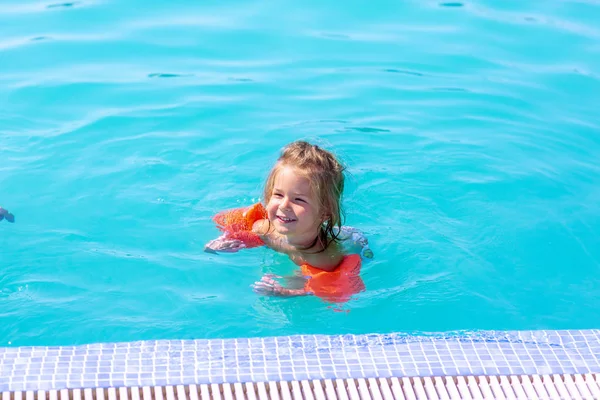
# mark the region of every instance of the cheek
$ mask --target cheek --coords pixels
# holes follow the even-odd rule
[[[313,217],[313,213],[311,208],[307,207],[299,207],[295,210],[295,214],[299,217],[307,218],[308,219],[312,219]]]
[[[266,210],[269,217],[270,217],[275,214],[275,213],[277,209],[277,205],[273,202],[269,202],[266,207]]]

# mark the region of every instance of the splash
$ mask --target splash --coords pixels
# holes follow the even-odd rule
[[[0,205],[0,220],[1,222],[4,218],[5,220],[11,223],[14,223],[15,220],[14,215],[7,210],[3,208]]]

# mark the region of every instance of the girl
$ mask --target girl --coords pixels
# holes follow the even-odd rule
[[[302,267],[303,275],[318,275],[329,279],[340,274],[346,276],[348,271],[339,271],[347,257],[344,253],[348,250],[348,245],[353,248],[360,247],[362,255],[371,258],[372,254],[367,241],[358,230],[342,226],[341,198],[344,188],[344,168],[332,153],[305,141],[296,141],[285,147],[267,179],[264,191],[266,206],[256,205],[259,214],[245,227],[264,244],[277,251],[287,254],[294,263]],[[290,296],[315,294],[305,286],[295,289],[285,288],[275,281],[271,275],[267,275],[253,286],[257,292]],[[243,240],[225,229],[225,234],[208,243],[205,250],[211,252],[232,252],[249,247],[248,240]],[[257,209],[245,209],[244,216],[256,213]],[[358,276],[359,264],[358,268],[352,268]],[[356,267],[356,258],[351,263]]]

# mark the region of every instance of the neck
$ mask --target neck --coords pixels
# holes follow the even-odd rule
[[[294,247],[296,250],[301,252],[313,249],[316,246],[320,244],[321,234],[321,230],[314,235],[315,236],[309,237],[305,236],[301,238],[287,238],[288,244]]]

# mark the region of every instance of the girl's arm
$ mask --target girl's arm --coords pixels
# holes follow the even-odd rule
[[[263,226],[267,225],[263,222],[267,220],[259,220],[253,226],[252,231],[246,230],[236,230],[224,233],[217,238],[212,240],[205,245],[205,251],[210,253],[225,252],[230,253],[237,252],[243,249],[251,248],[265,245],[270,246],[269,236],[263,230]]]
[[[273,278],[273,275],[267,274],[261,278],[261,281],[257,282],[252,286],[255,292],[260,294],[267,295],[283,297],[292,297],[312,295],[312,292],[307,291],[302,283],[301,288],[288,288],[284,287]]]
[[[225,233],[217,238],[210,241],[205,245],[204,251],[210,253],[224,252],[231,253],[236,252],[247,247],[242,241],[236,239],[228,238]]]

